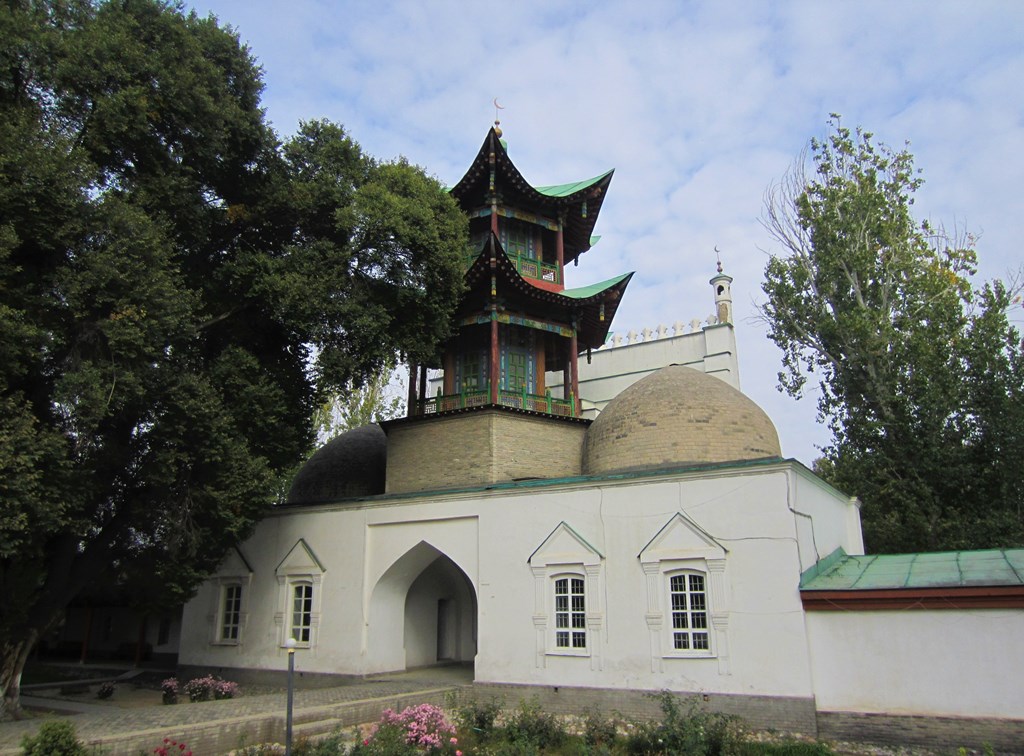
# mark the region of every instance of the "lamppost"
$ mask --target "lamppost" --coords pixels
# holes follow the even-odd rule
[[[285,756],[291,756],[292,735],[293,725],[293,702],[294,660],[295,650],[297,643],[295,637],[288,637],[285,643],[288,655],[287,703],[286,722]]]

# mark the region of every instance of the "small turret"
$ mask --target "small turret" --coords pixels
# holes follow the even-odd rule
[[[718,323],[733,323],[733,313],[731,289],[732,278],[724,273],[720,258],[717,265],[717,275],[708,281],[713,286],[716,314]]]

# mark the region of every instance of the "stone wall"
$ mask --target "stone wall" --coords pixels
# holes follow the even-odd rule
[[[462,414],[387,423],[385,427],[388,438],[386,493],[401,493],[477,486],[520,479],[569,477],[580,475],[582,446],[588,422],[575,419],[531,415],[501,408],[487,408]]]

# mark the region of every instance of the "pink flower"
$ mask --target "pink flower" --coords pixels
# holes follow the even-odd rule
[[[453,745],[455,745],[459,742],[458,741],[456,737],[452,737],[450,739],[450,743]]]

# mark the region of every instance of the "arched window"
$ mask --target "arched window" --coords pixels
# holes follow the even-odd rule
[[[581,575],[569,575],[567,576],[556,576],[553,581],[554,596],[554,648],[563,651],[582,651],[587,649],[586,606],[585,577]]]
[[[307,644],[311,643],[313,605],[313,584],[309,582],[293,582],[292,587],[292,603],[289,630],[289,636],[295,639],[298,644]]]
[[[687,570],[667,575],[668,581],[671,628],[671,649],[676,652],[711,652],[710,625],[706,575],[701,572]]]

